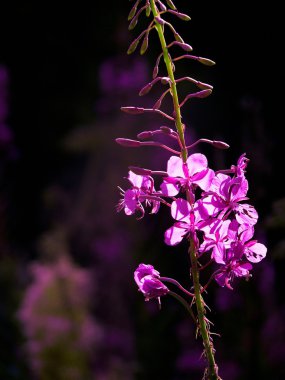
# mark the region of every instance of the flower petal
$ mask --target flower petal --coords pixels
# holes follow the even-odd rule
[[[176,220],[181,221],[188,217],[190,213],[191,209],[191,207],[189,203],[185,200],[181,198],[178,198],[178,199],[173,202],[172,201],[171,209],[171,213],[172,217]]]
[[[183,239],[187,231],[187,226],[185,223],[185,228],[178,227],[175,225],[165,231],[164,237],[165,241],[166,244],[172,246],[179,244]]]
[[[202,154],[198,153],[193,153],[195,154],[190,155],[187,160],[187,164],[189,172],[189,176],[191,176],[206,169],[207,169],[208,163],[206,156]]]
[[[182,159],[176,156],[171,156],[167,164],[167,172],[170,177],[180,177],[184,178],[183,166],[183,162]]]
[[[264,244],[259,243],[255,243],[255,244],[246,249],[245,253],[247,258],[250,262],[256,263],[261,261],[266,255],[267,251],[267,249]]]

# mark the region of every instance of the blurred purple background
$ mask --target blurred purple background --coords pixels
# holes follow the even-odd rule
[[[154,302],[145,303],[133,280],[133,271],[140,262],[151,263],[165,276],[174,277],[187,287],[188,263],[185,244],[171,249],[163,244],[163,232],[172,223],[165,211],[138,221],[114,210],[120,197],[117,185],[125,188],[128,164],[164,170],[169,155],[156,149],[128,150],[114,144],[115,137],[134,138],[139,131],[162,125],[159,117],[125,115],[120,110],[120,106],[151,105],[159,95],[159,88],[140,99],[137,92],[151,79],[152,68],[159,51],[156,35],[152,34],[149,51],[143,56],[126,54],[127,48],[142,26],[129,33],[127,18],[131,4],[126,0],[120,3],[114,1],[67,4],[37,3],[33,1],[1,5],[0,58],[0,332],[0,379],[83,380],[143,380],[160,378],[174,380],[201,379],[203,371],[201,340],[195,340],[194,327],[183,309],[171,299],[163,299],[161,311]],[[214,169],[227,168],[245,151],[250,160],[248,167],[249,195],[260,216],[255,235],[268,246],[268,257],[253,269],[253,278],[248,282],[236,282],[233,292],[213,284],[206,298],[212,311],[208,316],[215,323],[217,358],[223,380],[285,379],[285,305],[283,273],[285,269],[285,205],[283,157],[283,83],[281,11],[255,1],[224,6],[214,3],[200,4],[177,0],[177,8],[193,17],[189,23],[176,22],[176,28],[193,47],[195,54],[213,59],[218,64],[210,68],[187,62],[176,66],[178,76],[188,75],[215,86],[210,98],[191,102],[184,110],[188,141],[204,138],[226,141],[232,147],[227,151],[217,152],[203,145],[200,149]]]

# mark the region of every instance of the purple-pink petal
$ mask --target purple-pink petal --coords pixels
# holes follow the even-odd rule
[[[174,219],[180,221],[184,221],[186,217],[187,218],[188,218],[191,210],[191,207],[189,203],[185,200],[181,198],[179,198],[171,203],[171,214]]]
[[[179,244],[183,239],[188,230],[188,225],[184,223],[179,223],[175,224],[171,227],[165,231],[164,238],[166,244],[172,246]]]
[[[160,187],[161,190],[163,195],[166,196],[174,196],[178,194],[180,189],[180,187],[176,179],[171,178],[167,178],[167,179],[163,181]],[[170,181],[171,180],[173,181]]]
[[[256,243],[250,246],[247,246],[245,250],[245,254],[248,260],[253,263],[257,263],[261,261],[266,255],[267,251],[267,248],[261,243]]]
[[[170,177],[180,177],[184,178],[183,163],[182,159],[176,156],[171,156],[167,164],[167,172]]]
[[[125,211],[126,215],[133,215],[137,207],[137,191],[132,189],[128,189],[124,194],[124,201]]]
[[[239,232],[240,240],[240,241],[244,243],[248,241],[253,238],[254,232],[254,227],[250,225],[246,224],[244,224],[240,226],[238,232]]]
[[[135,271],[134,274],[134,279],[138,286],[140,286],[142,280],[145,276],[150,275],[154,277],[159,277],[160,273],[156,270],[154,268],[152,265],[149,265],[141,263]]]
[[[257,222],[258,218],[258,214],[254,207],[250,205],[246,204],[239,204],[235,206],[236,218],[239,224],[255,225]]]
[[[192,179],[192,181],[193,183],[198,185],[202,190],[207,191],[210,187],[213,179],[215,175],[214,171],[211,169],[207,169],[203,171],[194,175]]]
[[[143,180],[143,176],[139,175],[136,174],[131,171],[129,171],[128,174],[128,179],[134,187],[141,188]]]
[[[187,160],[187,164],[189,173],[189,176],[193,176],[194,174],[202,171],[206,169],[207,169],[208,163],[206,156],[202,154],[198,153],[193,153],[195,154],[190,155]]]
[[[157,298],[167,294],[169,290],[160,280],[150,275],[148,275],[144,277],[140,286],[139,289],[144,295],[147,301],[152,298]]]

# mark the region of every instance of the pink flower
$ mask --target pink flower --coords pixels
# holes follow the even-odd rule
[[[152,265],[140,264],[134,273],[134,279],[138,286],[140,291],[144,294],[146,302],[147,301],[152,298],[156,298],[160,299],[160,297],[167,294],[169,290],[159,279],[159,273]]]
[[[256,263],[262,260],[266,255],[267,249],[263,244],[259,243],[255,240],[249,240],[253,237],[254,231],[254,227],[244,224],[239,226],[236,220],[233,220],[229,226],[228,233],[229,237],[232,241],[229,249],[224,250],[223,262],[220,263],[224,264],[215,276],[216,281],[222,286],[225,285],[231,289],[230,282],[236,277],[249,277],[249,272],[252,268],[252,265],[246,261],[246,259],[252,263]]]
[[[215,263],[225,264],[224,258],[226,249],[230,247],[230,243],[233,241],[229,238],[228,229],[229,231],[229,226],[231,222],[230,220],[223,221],[218,219],[212,224],[213,225],[206,230],[208,230],[205,234],[203,243],[200,245],[199,252],[203,253],[212,249],[212,257],[217,262]]]
[[[229,282],[232,282],[235,277],[247,277],[247,279],[250,275],[249,271],[252,269],[252,265],[249,263],[241,262],[236,260],[232,260],[226,265],[215,275],[215,279],[218,283],[218,284],[223,287],[226,285],[229,289],[233,289]]]
[[[235,171],[235,175],[238,176],[244,177],[245,175],[245,170],[249,161],[249,159],[244,156],[247,154],[243,153],[239,158],[237,162],[237,166],[232,165],[232,169]]]
[[[195,185],[199,186],[203,190],[207,190],[210,186],[212,179],[214,176],[214,171],[208,168],[208,163],[207,159],[204,155],[199,153],[196,153],[189,156],[185,164],[182,159],[176,156],[172,156],[168,161],[167,167],[167,171],[168,177],[164,178],[164,180],[161,186],[162,193],[167,196],[174,196],[178,194],[181,187],[184,188],[192,186],[190,185]]]
[[[251,240],[254,234],[254,230],[253,226],[251,226],[244,224],[239,227],[238,232],[237,241],[233,244],[232,248],[236,256],[239,251],[239,255],[245,255],[248,260],[253,263],[259,262],[265,257],[267,252],[267,248],[262,243],[258,243],[257,240]]]
[[[184,237],[191,231],[193,231],[198,228],[198,224],[201,220],[200,215],[195,207],[193,211],[189,203],[185,199],[179,198],[172,202],[171,209],[171,214],[173,218],[177,221],[173,226],[166,231],[164,236],[165,238],[165,243],[172,246],[176,245],[181,242]]]
[[[215,216],[221,218],[233,211],[235,214],[237,220],[240,224],[247,223],[248,225],[252,225],[256,224],[258,218],[258,214],[253,206],[246,204],[240,204],[239,202],[249,199],[246,196],[248,189],[248,181],[242,176],[231,178],[230,176],[220,173],[218,173],[213,179],[208,193],[202,200],[203,205],[209,216]]]
[[[117,206],[117,210],[118,212],[124,209],[126,215],[133,215],[137,211],[141,212],[141,217],[143,217],[145,212],[142,202],[147,206],[151,206],[152,208],[151,213],[155,213],[159,210],[160,203],[155,196],[154,182],[152,177],[147,175],[138,175],[129,170],[128,179],[132,186],[132,188],[125,191],[121,189],[121,194],[123,197],[119,202]]]

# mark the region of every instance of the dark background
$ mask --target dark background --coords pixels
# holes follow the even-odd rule
[[[179,353],[188,350],[181,325],[185,315],[170,301],[166,301],[161,313],[145,305],[132,282],[133,270],[139,262],[149,262],[168,272],[172,269],[177,276],[185,275],[180,266],[187,264],[182,247],[171,252],[162,243],[163,232],[170,222],[161,217],[163,221],[135,220],[116,213],[114,208],[119,196],[116,187],[127,172],[127,165],[149,162],[145,157],[150,151],[139,153],[118,148],[114,142],[115,137],[134,137],[132,124],[138,119],[121,116],[119,107],[140,102],[133,87],[104,89],[101,69],[106,61],[127,71],[133,67],[136,58],[125,56],[132,37],[136,36],[141,28],[139,24],[134,31],[128,32],[127,16],[131,5],[128,1],[82,2],[73,4],[31,2],[1,4],[0,65],[8,70],[9,78],[8,114],[5,122],[14,137],[8,145],[1,144],[1,268],[1,318],[3,329],[0,346],[2,379],[28,379],[31,371],[29,362],[19,349],[26,338],[15,316],[31,280],[28,269],[31,263],[47,263],[51,257],[41,252],[39,241],[44,234],[60,225],[68,229],[67,239],[71,256],[79,267],[92,269],[97,277],[96,292],[100,302],[112,302],[109,292],[123,284],[117,299],[118,306],[102,308],[94,301],[91,311],[107,331],[113,326],[128,331],[128,323],[116,324],[113,317],[123,306],[131,324],[133,355],[128,351],[122,360],[119,347],[112,342],[99,352],[109,366],[107,357],[117,355],[124,364],[131,362],[130,374],[107,375],[106,379],[150,379],[156,376],[167,379],[199,378],[201,369],[193,364],[178,366]],[[284,324],[284,250],[282,245],[284,230],[282,203],[275,203],[284,197],[283,182],[283,91],[284,75],[282,53],[283,49],[281,11],[274,3],[244,2],[226,4],[176,1],[179,10],[189,14],[193,20],[187,23],[172,18],[185,40],[193,46],[195,54],[213,59],[217,65],[211,68],[185,63],[178,65],[176,70],[214,85],[213,93],[208,99],[194,101],[185,111],[185,119],[198,137],[225,140],[232,148],[221,156],[206,147],[202,148],[213,164],[232,165],[244,151],[250,159],[248,174],[250,186],[249,196],[260,215],[258,234],[268,247],[268,269],[265,264],[257,265],[250,283],[238,283],[230,300],[236,306],[213,311],[218,332],[224,331],[224,342],[218,341],[217,356],[225,366],[225,378],[238,379],[260,378],[281,379],[285,376],[282,360],[275,358],[283,352]],[[97,243],[103,245],[119,233],[119,242],[113,244],[129,247],[130,252],[114,260],[102,259]],[[159,51],[154,32],[145,58],[141,58],[150,72],[143,84],[150,80],[152,66]],[[271,323],[280,338],[270,340],[263,329]],[[125,265],[121,277],[112,282],[117,265],[117,260]],[[92,358],[92,369],[95,377],[98,362]],[[268,346],[275,346],[276,353],[267,353]],[[194,342],[194,331],[184,335]],[[209,295],[209,300],[215,302],[217,295]],[[270,297],[266,292],[273,292],[274,304]],[[88,199],[87,205],[80,207],[84,200]],[[214,284],[215,294],[221,291]],[[197,342],[195,350],[202,349]]]

